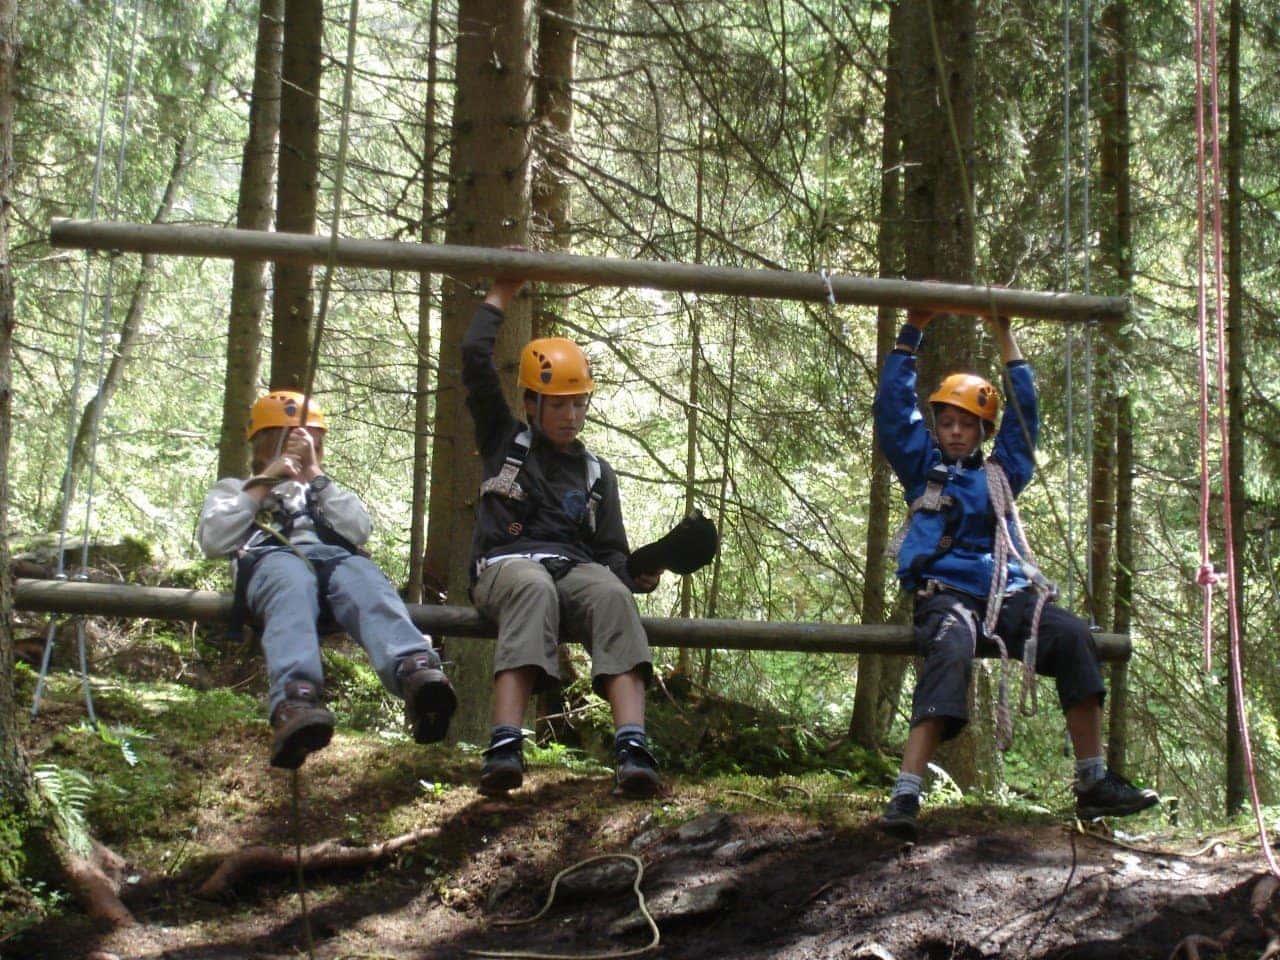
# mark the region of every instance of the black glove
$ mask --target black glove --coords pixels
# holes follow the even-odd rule
[[[629,556],[627,568],[631,577],[668,570],[678,574],[690,574],[710,563],[714,558],[719,546],[719,535],[713,522],[696,510],[656,542],[638,548]]]

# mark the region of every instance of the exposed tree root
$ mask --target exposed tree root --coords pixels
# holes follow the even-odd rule
[[[336,840],[327,840],[302,849],[300,860],[303,871],[356,868],[368,866],[389,858],[400,851],[439,835],[438,827],[420,829],[376,844],[365,846],[347,846]],[[252,876],[285,873],[295,870],[299,859],[292,851],[286,852],[267,846],[246,847],[227,858],[197,890],[196,895],[203,898],[214,899],[230,897],[236,884]]]
[[[135,925],[136,920],[118,896],[124,864],[123,859],[95,840],[90,858],[83,857],[76,853],[52,827],[46,833],[46,839],[55,856],[68,888],[93,922],[101,927],[112,930]]]

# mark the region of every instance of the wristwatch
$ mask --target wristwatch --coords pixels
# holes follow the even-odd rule
[[[310,482],[310,487],[313,492],[317,494],[322,493],[332,483],[331,479],[326,475],[321,474],[313,478]]]

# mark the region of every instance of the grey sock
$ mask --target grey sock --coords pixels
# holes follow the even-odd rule
[[[1087,787],[1104,778],[1106,772],[1105,757],[1101,756],[1077,759],[1075,769],[1077,786]]]
[[[901,772],[896,779],[891,796],[896,797],[902,795],[914,796],[918,798],[922,791],[923,777],[906,772]]]

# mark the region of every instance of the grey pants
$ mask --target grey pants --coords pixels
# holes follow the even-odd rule
[[[282,549],[266,553],[253,568],[246,595],[249,610],[262,624],[261,638],[269,680],[269,717],[283,699],[286,684],[303,681],[323,688],[323,677],[317,623],[320,612],[320,586],[316,575],[292,549]],[[405,605],[380,569],[366,557],[349,555],[342,548],[320,544],[306,544],[297,546],[316,569],[328,574],[326,599],[336,624],[364,647],[384,687],[396,696],[400,695],[396,667],[405,656],[432,650],[430,642],[410,620]]]
[[[543,689],[560,681],[557,653],[562,620],[574,638],[583,642],[591,653],[593,688],[600,694],[603,679],[638,669],[646,680],[651,676],[651,653],[632,593],[606,565],[579,562],[556,581],[541,563],[525,558],[513,558],[487,566],[472,590],[476,608],[499,626],[494,673],[533,665],[541,671],[535,689]]]

